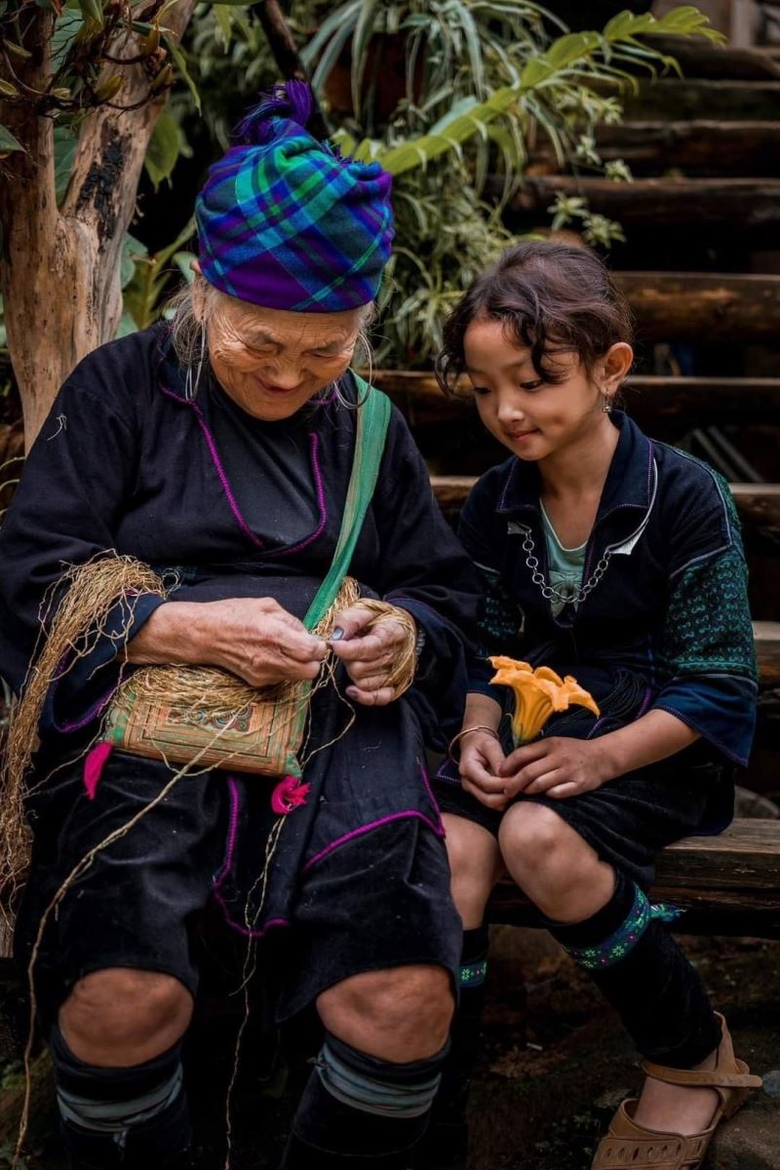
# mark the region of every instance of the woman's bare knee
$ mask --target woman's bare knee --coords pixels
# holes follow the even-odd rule
[[[322,994],[317,1003],[320,1018],[330,1033],[359,1050],[393,1063],[404,1063],[427,1058],[439,1052],[446,1042],[454,1009],[454,1001],[450,977],[444,968],[430,964],[420,964],[363,973],[342,981]]]
[[[90,973],[76,983],[69,997],[60,1010],[59,1023],[66,1042],[76,1057],[89,1064],[106,1067],[131,1067],[148,1061],[171,1047],[186,1031],[192,1015],[192,996],[176,978],[162,973],[128,968],[107,968]]]
[[[503,868],[499,847],[495,837],[483,827],[462,817],[446,814],[443,818],[446,831],[446,844],[451,873],[451,885],[453,897],[465,929],[473,929],[481,925],[487,900]]]

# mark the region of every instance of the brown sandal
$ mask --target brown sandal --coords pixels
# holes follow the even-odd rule
[[[690,1136],[650,1130],[635,1123],[632,1117],[638,1102],[636,1098],[624,1101],[611,1121],[607,1136],[600,1141],[590,1170],[616,1170],[627,1165],[633,1168],[652,1166],[656,1170],[695,1170],[701,1165],[715,1131],[721,1122],[728,1119],[745,1103],[750,1089],[762,1087],[762,1078],[750,1074],[746,1063],[734,1057],[732,1041],[724,1018],[717,1013],[722,1029],[722,1039],[718,1048],[715,1068],[710,1070],[680,1070],[643,1061],[642,1069],[647,1075],[670,1084],[714,1088],[720,1099],[711,1123],[706,1130]]]

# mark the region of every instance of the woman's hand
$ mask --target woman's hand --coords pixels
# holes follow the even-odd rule
[[[179,663],[218,666],[230,671],[255,688],[287,681],[314,680],[327,653],[327,643],[307,631],[300,620],[285,610],[272,598],[235,598],[209,602],[169,602],[157,608],[127,648],[127,660],[135,664]]]
[[[504,790],[506,782],[500,774],[505,761],[505,754],[496,735],[482,730],[474,730],[460,738],[460,775],[463,788],[487,807],[501,811],[509,802]]]
[[[391,616],[383,617],[381,622],[376,623],[377,613],[357,603],[337,614],[336,627],[330,646],[334,654],[342,661],[353,684],[346,688],[346,695],[358,703],[368,706],[384,706],[398,697],[399,691],[392,683],[391,676],[399,657],[409,650],[410,639],[414,641],[415,636],[405,624]],[[371,629],[366,628],[371,622],[376,622]]]
[[[604,739],[584,740],[567,737],[550,737],[519,747],[506,758],[500,769],[504,792],[510,800],[518,794],[534,795],[543,793],[555,799],[566,798],[594,790],[615,776],[605,746]]]

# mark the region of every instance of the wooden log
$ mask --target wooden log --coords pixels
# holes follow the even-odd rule
[[[780,121],[731,121],[697,120],[693,121],[638,121],[600,127],[596,141],[598,152],[604,160],[624,159],[635,175],[657,174],[677,167],[688,174],[771,176],[780,175]],[[552,171],[557,170],[552,151],[546,146],[531,155],[531,163],[540,163]]]
[[[657,82],[641,83],[637,93],[626,92],[623,96],[626,120],[668,119],[676,121],[682,119],[765,120],[774,121],[780,117],[780,82],[728,81],[662,79]]]
[[[762,684],[775,686],[780,684],[780,622],[756,621],[753,625],[756,644],[756,650]]]
[[[638,179],[631,183],[615,182],[606,179],[565,176],[525,177],[510,205],[509,222],[516,228],[537,226],[549,220],[549,209],[558,194],[585,197],[592,211],[619,222],[628,233],[656,228],[667,236],[682,232],[688,237],[727,231],[730,238],[742,242],[749,240],[760,241],[763,248],[775,247],[780,240],[780,180],[769,178],[748,178]],[[488,182],[488,190],[498,187],[499,179]]]
[[[759,524],[780,529],[780,484],[731,483],[730,487],[743,523],[754,525]],[[461,508],[468,494],[476,481],[475,476],[437,475],[430,477],[434,494],[443,511],[453,513]],[[780,672],[780,626],[776,623],[756,623],[762,627],[761,638],[767,668],[774,662],[774,669]]]
[[[702,39],[665,35],[647,37],[648,45],[676,59],[685,78],[692,79],[755,81],[780,79],[780,65],[769,55],[752,48],[726,47],[712,44]]]
[[[659,857],[656,882],[651,893],[652,900],[669,902],[689,912],[673,928],[682,932],[755,934],[762,937],[780,937],[780,821],[740,819],[717,837],[690,837],[666,848]],[[511,882],[505,881],[497,887],[489,907],[490,921],[523,925],[539,925],[538,915]]]
[[[704,411],[709,424],[740,423],[749,418],[752,423],[776,422],[780,414],[780,379],[703,377],[689,378],[635,376],[628,379],[624,388],[626,405],[631,415],[642,425],[656,421],[689,420],[699,425]],[[473,401],[469,395],[467,378],[462,383],[464,399],[445,398],[433,375],[414,371],[374,371],[374,383],[388,394],[404,413],[412,426],[422,426],[446,421],[469,420],[474,414]]]
[[[638,272],[617,272],[615,278],[628,299],[637,321],[639,337],[650,340],[711,339],[733,342],[776,342],[780,335],[780,276],[696,273]]]

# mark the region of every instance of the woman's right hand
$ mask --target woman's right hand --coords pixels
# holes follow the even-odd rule
[[[157,608],[136,636],[127,645],[127,660],[134,664],[176,664],[217,666],[232,672],[256,688],[285,681],[314,680],[328,651],[326,642],[308,632],[301,621],[271,598],[231,598],[212,602],[167,602]]]
[[[508,798],[504,791],[506,780],[499,775],[501,767],[506,757],[500,743],[495,735],[485,731],[474,730],[460,740],[460,775],[463,788],[487,807],[500,811],[508,805]]]

